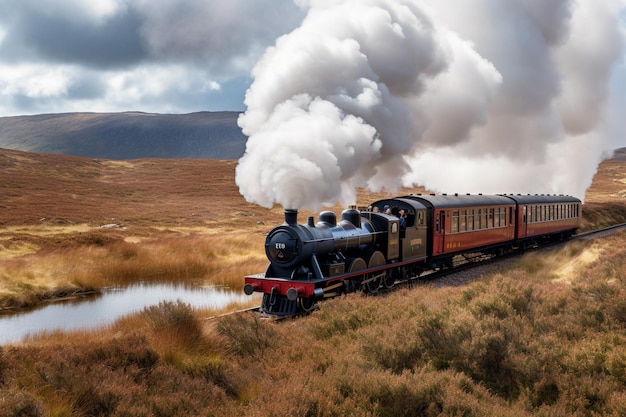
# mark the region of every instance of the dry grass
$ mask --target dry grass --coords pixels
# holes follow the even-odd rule
[[[158,239],[147,239],[137,243],[130,243],[118,238],[97,234],[84,236],[82,244],[74,243],[69,247],[49,252],[18,256],[0,261],[3,266],[0,276],[0,309],[8,309],[32,305],[55,296],[66,296],[83,292],[92,292],[105,287],[127,285],[139,282],[172,282],[193,285],[221,285],[240,291],[243,285],[242,276],[263,270],[267,262],[263,252],[257,249],[263,245],[263,234],[252,234],[248,236],[211,234],[203,235],[168,235]]]

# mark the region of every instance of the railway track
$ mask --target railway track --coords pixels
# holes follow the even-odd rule
[[[526,250],[516,251],[497,256],[484,254],[479,252],[470,254],[458,255],[453,259],[453,267],[430,271],[395,284],[393,288],[381,288],[372,296],[389,294],[398,289],[410,287],[417,285],[434,284],[438,286],[450,285],[451,286],[462,285],[474,279],[478,276],[466,276],[451,280],[444,284],[438,281],[455,275],[459,276],[464,273],[480,267],[489,267],[511,259],[518,258],[529,251],[551,249],[578,239],[585,240],[600,238],[607,236],[618,231],[626,229],[626,222],[600,229],[577,234],[566,240],[530,247]],[[235,314],[258,314],[261,319],[272,321],[280,321],[308,314],[311,312],[301,312],[295,315],[275,316],[260,312],[260,307],[254,307],[207,318],[211,320]]]
[[[572,239],[591,239],[606,236],[613,233],[617,231],[626,229],[626,223],[611,226],[601,229],[590,231],[578,234],[572,237]]]

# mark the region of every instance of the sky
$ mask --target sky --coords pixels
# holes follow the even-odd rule
[[[304,15],[304,11],[289,0],[0,0],[0,116],[83,111],[94,112],[139,111],[162,113],[185,113],[197,111],[244,110],[244,95],[252,80],[251,70],[264,51],[276,38],[298,26]]]
[[[292,0],[69,0],[0,0],[0,116],[79,111],[141,111],[163,113],[184,113],[196,111],[245,110],[244,95],[252,82],[251,71],[267,47],[272,46],[278,37],[290,32],[300,25],[307,12],[306,1]],[[626,103],[626,67],[623,62],[615,70],[612,91],[616,100]]]
[[[626,0],[465,0],[461,2],[421,0],[0,0],[0,117],[43,113],[140,111],[162,113],[228,110],[244,112],[238,123],[249,137],[246,154],[239,162],[236,181],[247,200],[261,205],[317,208],[338,202],[353,204],[357,186],[376,190],[418,184],[439,192],[563,192],[583,198],[599,162],[615,148],[626,146],[626,41]]]

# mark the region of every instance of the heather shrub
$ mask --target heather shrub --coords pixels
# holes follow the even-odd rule
[[[230,353],[241,356],[256,356],[262,354],[264,350],[273,345],[276,340],[276,332],[268,322],[263,322],[257,315],[246,315],[240,314],[224,318],[218,322],[217,330],[225,339],[223,344]]]
[[[124,338],[114,338],[110,340],[105,344],[97,344],[89,347],[84,351],[84,355],[78,356],[75,360],[78,365],[87,366],[92,363],[102,363],[109,368],[113,370],[121,370],[126,372],[132,369],[135,372],[146,372],[152,369],[156,364],[159,358],[157,353],[148,346],[145,337],[137,335],[131,335]]]
[[[361,353],[366,360],[381,367],[390,371],[395,374],[400,374],[406,370],[411,370],[423,362],[424,350],[422,345],[418,336],[419,327],[417,321],[413,320],[404,320],[394,326],[376,325],[364,330],[360,334],[360,343]]]
[[[156,305],[148,306],[143,309],[142,315],[151,328],[155,332],[179,332],[183,338],[187,337],[191,338],[190,342],[195,342],[194,338],[201,336],[201,331],[199,323],[196,318],[190,305],[179,300],[175,302],[169,301],[163,301]]]
[[[443,370],[452,367],[457,367],[458,360],[462,355],[462,342],[469,337],[464,323],[458,323],[457,327],[447,319],[444,312],[437,312],[430,316],[420,323],[420,328],[417,332],[425,358],[436,370]]]
[[[381,299],[364,295],[361,293],[355,293],[342,298],[330,300],[324,303],[324,308],[315,315],[312,319],[310,325],[311,330],[316,337],[323,339],[329,339],[337,335],[344,335],[348,333],[356,331],[362,327],[370,325],[380,318],[381,306],[375,303]]]
[[[8,396],[0,395],[7,407],[1,408],[0,415],[57,415],[136,416],[173,415],[187,416],[208,415],[212,409],[225,401],[228,391],[214,382],[215,378],[183,371],[176,366],[163,363],[149,345],[145,337],[129,336],[93,343],[41,347],[27,346],[10,349],[7,360],[12,369],[6,377],[13,387],[20,385],[24,387],[21,393],[10,392]]]
[[[0,397],[0,417],[38,417],[43,416],[43,405],[28,393],[21,390],[16,392],[12,390],[2,390]]]

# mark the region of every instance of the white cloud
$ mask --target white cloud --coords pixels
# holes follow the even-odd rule
[[[65,95],[71,82],[71,78],[72,68],[60,67],[51,68],[48,66],[34,64],[36,65],[24,65],[14,66],[0,65],[0,97],[5,98],[15,95],[25,96],[29,98],[60,97]]]

